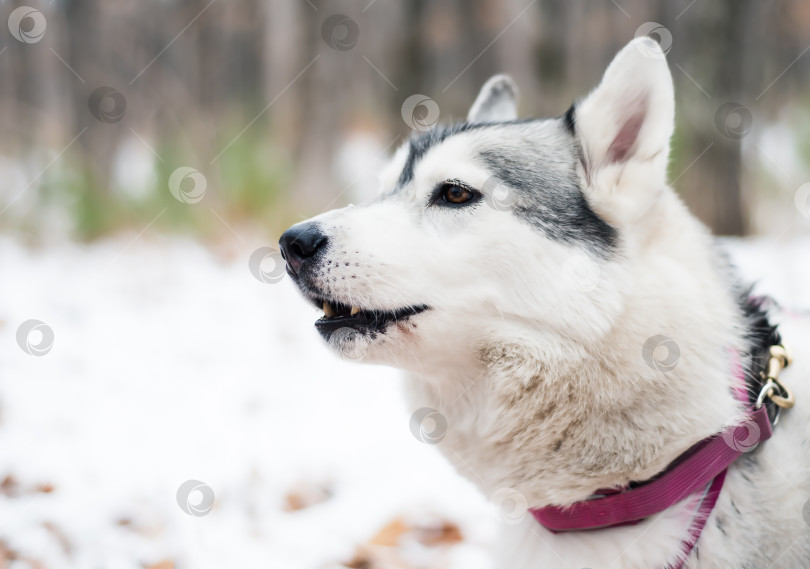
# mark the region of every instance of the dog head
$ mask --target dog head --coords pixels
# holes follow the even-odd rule
[[[597,89],[561,117],[537,120],[517,120],[515,87],[508,77],[496,76],[485,84],[463,123],[416,134],[398,150],[382,176],[383,192],[375,202],[331,211],[290,227],[279,240],[288,272],[305,297],[325,313],[314,325],[330,345],[345,357],[421,371],[461,364],[480,351],[484,338],[505,337],[589,343],[607,333],[621,310],[627,275],[620,260],[656,228],[643,215],[666,188],[665,176],[674,110],[672,80],[663,54],[655,41],[645,37],[629,43],[614,59]]]

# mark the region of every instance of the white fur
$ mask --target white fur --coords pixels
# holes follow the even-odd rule
[[[509,121],[517,118],[517,87],[508,75],[496,75],[488,80],[483,87],[468,113],[467,119],[471,122]]]
[[[438,448],[489,497],[511,493],[531,507],[582,501],[597,489],[650,478],[695,442],[742,418],[742,409],[732,396],[729,349],[743,348],[744,324],[708,232],[686,209],[665,181],[665,173],[674,113],[672,81],[663,55],[651,39],[638,39],[621,50],[598,86],[576,109],[576,130],[584,154],[579,174],[592,209],[619,231],[618,250],[605,259],[578,246],[553,240],[508,212],[484,207],[469,211],[425,207],[427,196],[438,183],[454,178],[480,189],[492,175],[474,156],[488,129],[458,133],[428,151],[415,167],[413,181],[400,192],[371,204],[334,211],[316,218],[329,237],[333,273],[321,285],[330,298],[365,308],[388,309],[423,303],[432,308],[374,338],[361,339],[365,361],[393,365],[410,371],[409,396],[413,408],[433,407],[447,417],[448,429]],[[783,326],[783,337],[799,355],[784,377],[797,394],[798,406],[784,413],[772,439],[756,452],[757,462],[741,460],[734,465],[697,548],[689,557],[687,568],[801,568],[810,566],[810,529],[802,518],[802,507],[810,496],[810,375],[807,324],[791,320]],[[687,535],[689,503],[681,503],[635,526],[554,536],[525,514],[505,524],[497,568],[518,569],[541,567],[655,569],[675,560]],[[678,365],[667,373],[651,368],[641,355],[645,340],[658,334],[672,338],[681,350]],[[507,98],[494,102],[493,85],[510,85],[501,78],[487,84],[472,110],[471,118],[510,118],[515,89],[501,89]],[[526,126],[532,141],[560,137],[556,126]],[[383,180],[392,188],[408,154],[403,147]],[[518,143],[504,137],[502,147]]]

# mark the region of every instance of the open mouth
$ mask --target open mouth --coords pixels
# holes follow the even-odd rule
[[[392,310],[365,309],[357,306],[351,306],[328,300],[319,299],[314,302],[323,308],[324,316],[315,322],[315,326],[324,338],[328,339],[334,331],[344,328],[349,328],[364,334],[374,335],[383,332],[389,324],[404,322],[410,317],[428,309],[426,305],[415,305]]]

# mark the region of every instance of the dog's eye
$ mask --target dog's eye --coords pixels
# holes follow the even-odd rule
[[[476,193],[472,190],[457,184],[448,183],[441,186],[438,198],[444,202],[457,205],[463,204],[471,201],[476,197]]]

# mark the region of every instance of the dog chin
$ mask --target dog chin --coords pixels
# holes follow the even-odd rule
[[[423,304],[409,305],[394,309],[383,309],[354,306],[318,295],[307,295],[312,302],[324,311],[324,315],[315,322],[315,327],[331,348],[343,358],[354,360],[363,360],[371,346],[377,343],[394,327],[401,329],[409,325],[412,318],[430,308]]]
[[[326,332],[319,327],[319,331],[331,349],[340,357],[347,360],[360,361],[367,359],[368,353],[376,341],[371,335],[350,327],[340,327],[330,332]]]

